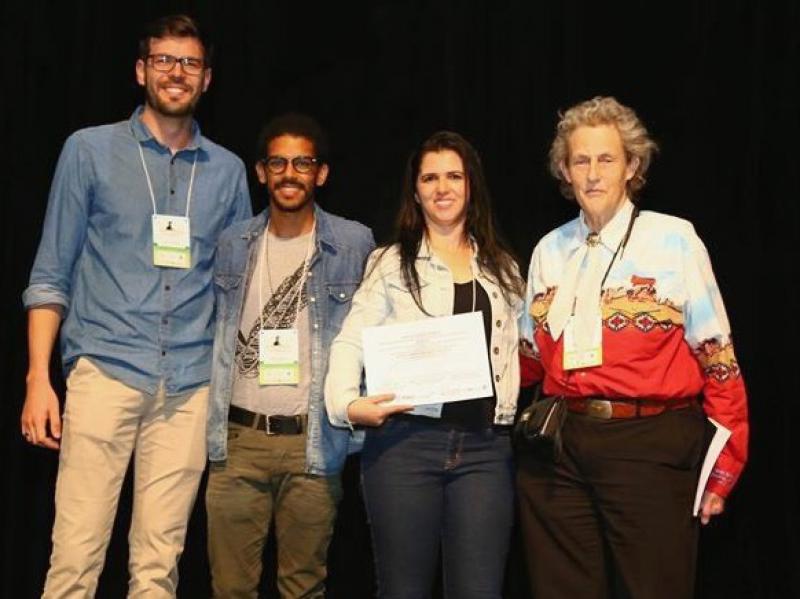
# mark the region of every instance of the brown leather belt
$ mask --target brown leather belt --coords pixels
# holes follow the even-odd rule
[[[296,435],[302,433],[307,416],[303,415],[286,416],[280,415],[272,415],[268,416],[252,412],[243,408],[231,404],[229,414],[229,421],[251,428],[263,431],[268,435]]]
[[[567,404],[567,409],[571,412],[583,414],[601,419],[615,419],[638,418],[658,415],[668,411],[688,408],[697,400],[693,397],[664,400],[648,399],[619,399],[597,398],[564,398]]]

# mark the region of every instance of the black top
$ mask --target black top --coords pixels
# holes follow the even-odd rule
[[[487,428],[493,424],[496,399],[496,393],[493,389],[493,395],[486,397],[447,403],[443,405],[440,421],[444,425],[467,430],[478,430]],[[481,285],[476,282],[474,286],[475,292],[475,310],[482,312],[486,342],[487,353],[491,344],[491,334],[492,312],[488,295]],[[465,283],[454,283],[454,301],[453,314],[461,314],[471,312],[473,303],[473,281]]]

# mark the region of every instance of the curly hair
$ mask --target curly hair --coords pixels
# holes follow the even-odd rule
[[[269,143],[279,136],[286,135],[307,139],[312,142],[316,156],[321,163],[328,163],[330,153],[328,138],[321,126],[313,117],[302,113],[290,112],[272,118],[262,129],[259,135],[256,151],[256,161],[265,158]]]
[[[574,192],[571,185],[566,181],[560,167],[568,158],[568,139],[571,133],[582,126],[614,125],[620,134],[627,161],[638,158],[639,163],[633,176],[627,184],[627,191],[632,200],[637,199],[638,193],[644,186],[646,182],[645,176],[650,164],[653,154],[658,148],[634,110],[620,103],[613,97],[598,96],[575,105],[564,112],[559,112],[559,121],[556,127],[556,134],[549,152],[549,171],[559,181],[560,191],[567,198],[574,199]]]

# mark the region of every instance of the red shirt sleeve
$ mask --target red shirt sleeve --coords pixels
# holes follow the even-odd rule
[[[728,495],[738,479],[747,460],[749,431],[747,402],[744,382],[738,371],[734,376],[725,380],[720,380],[712,373],[708,378],[704,391],[704,409],[707,415],[731,431],[731,435],[716,462],[706,487],[706,491],[712,492],[724,497]]]
[[[520,361],[520,386],[524,388],[532,385],[542,380],[544,375],[544,371],[540,360],[532,351],[529,345],[523,341],[520,345],[519,359]]]

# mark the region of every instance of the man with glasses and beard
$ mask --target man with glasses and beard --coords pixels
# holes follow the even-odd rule
[[[252,215],[244,168],[236,156],[202,136],[192,116],[200,97],[211,82],[210,49],[191,18],[179,15],[162,18],[148,25],[140,42],[135,78],[145,91],[145,102],[127,121],[80,130],[67,139],[56,169],[39,249],[23,299],[28,312],[29,363],[26,396],[21,418],[21,433],[32,444],[60,450],[51,562],[44,590],[44,597],[94,596],[114,520],[120,490],[132,453],[134,466],[134,498],[130,533],[129,596],[174,597],[188,520],[205,464],[205,434],[214,316],[211,266],[217,234],[225,227]],[[59,328],[68,390],[63,418],[49,376],[49,362]]]
[[[262,554],[270,523],[274,520],[278,555],[277,587],[282,597],[324,597],[327,553],[341,490],[340,473],[353,440],[351,430],[330,426],[323,395],[329,348],[349,310],[351,298],[361,280],[366,257],[375,246],[371,231],[361,224],[329,214],[315,204],[315,189],[324,184],[329,173],[327,140],[319,125],[307,115],[285,114],[270,121],[259,138],[256,173],[269,198],[269,207],[251,220],[235,224],[221,234],[214,266],[218,314],[211,388],[208,442],[211,463],[206,499],[212,584],[215,597],[257,597],[262,568]]]

